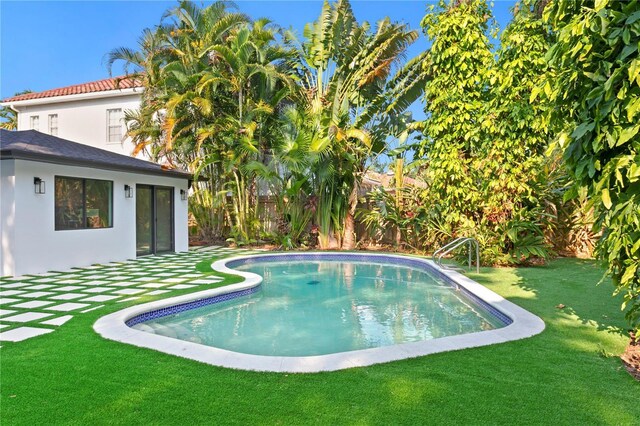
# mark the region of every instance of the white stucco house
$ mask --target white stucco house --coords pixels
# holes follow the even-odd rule
[[[0,276],[16,276],[134,258],[141,255],[188,250],[187,207],[187,193],[192,176],[181,170],[170,170],[161,165],[75,142],[34,130],[12,131],[0,130],[0,229],[1,243]],[[79,118],[76,125],[69,121],[69,127],[86,125]],[[62,132],[62,119],[58,134],[70,134]]]
[[[4,99],[0,105],[11,108],[18,113],[17,130],[35,130],[43,133],[125,155],[131,155],[135,146],[126,135],[124,116],[125,111],[139,109],[143,90],[142,82],[129,77],[116,77],[38,92],[23,94]],[[143,157],[142,153],[137,156]]]

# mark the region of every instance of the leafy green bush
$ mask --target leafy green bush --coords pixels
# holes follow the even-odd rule
[[[557,103],[557,112],[567,117],[569,122],[563,142],[564,157],[578,185],[585,188],[593,203],[597,229],[603,231],[595,253],[606,261],[618,292],[624,294],[624,306],[628,307],[627,317],[636,330],[640,330],[640,56],[640,2],[599,0],[591,1],[555,0],[545,10],[545,17],[557,32],[558,40],[547,56],[553,71],[542,89],[545,95]]]

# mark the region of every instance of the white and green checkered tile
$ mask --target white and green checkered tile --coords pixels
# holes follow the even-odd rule
[[[144,296],[157,296],[170,297],[174,292],[187,289],[204,289],[221,281],[215,274],[200,273],[195,268],[195,264],[201,261],[219,256],[256,253],[260,250],[233,249],[214,246],[194,248],[186,253],[171,254],[145,257],[128,261],[78,268],[67,271],[57,271],[20,277],[8,277],[0,278],[0,341],[16,342],[51,332],[77,315],[99,309],[110,303],[118,303],[136,300]]]

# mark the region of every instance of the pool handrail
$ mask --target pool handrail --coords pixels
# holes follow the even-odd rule
[[[469,269],[471,269],[472,263],[472,246],[475,246],[476,256],[476,272],[480,273],[480,268],[479,245],[477,239],[470,237],[460,237],[448,243],[434,252],[432,256],[433,261],[440,267],[444,269],[452,269],[449,267],[442,264],[442,257],[448,254],[465,243],[469,243],[468,264]]]

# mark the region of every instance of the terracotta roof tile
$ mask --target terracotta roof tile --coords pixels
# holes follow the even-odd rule
[[[59,88],[38,92],[24,94],[11,97],[4,100],[1,102],[12,102],[53,97],[80,94],[106,91],[139,87],[144,87],[141,80],[125,76],[121,76],[90,82]]]

